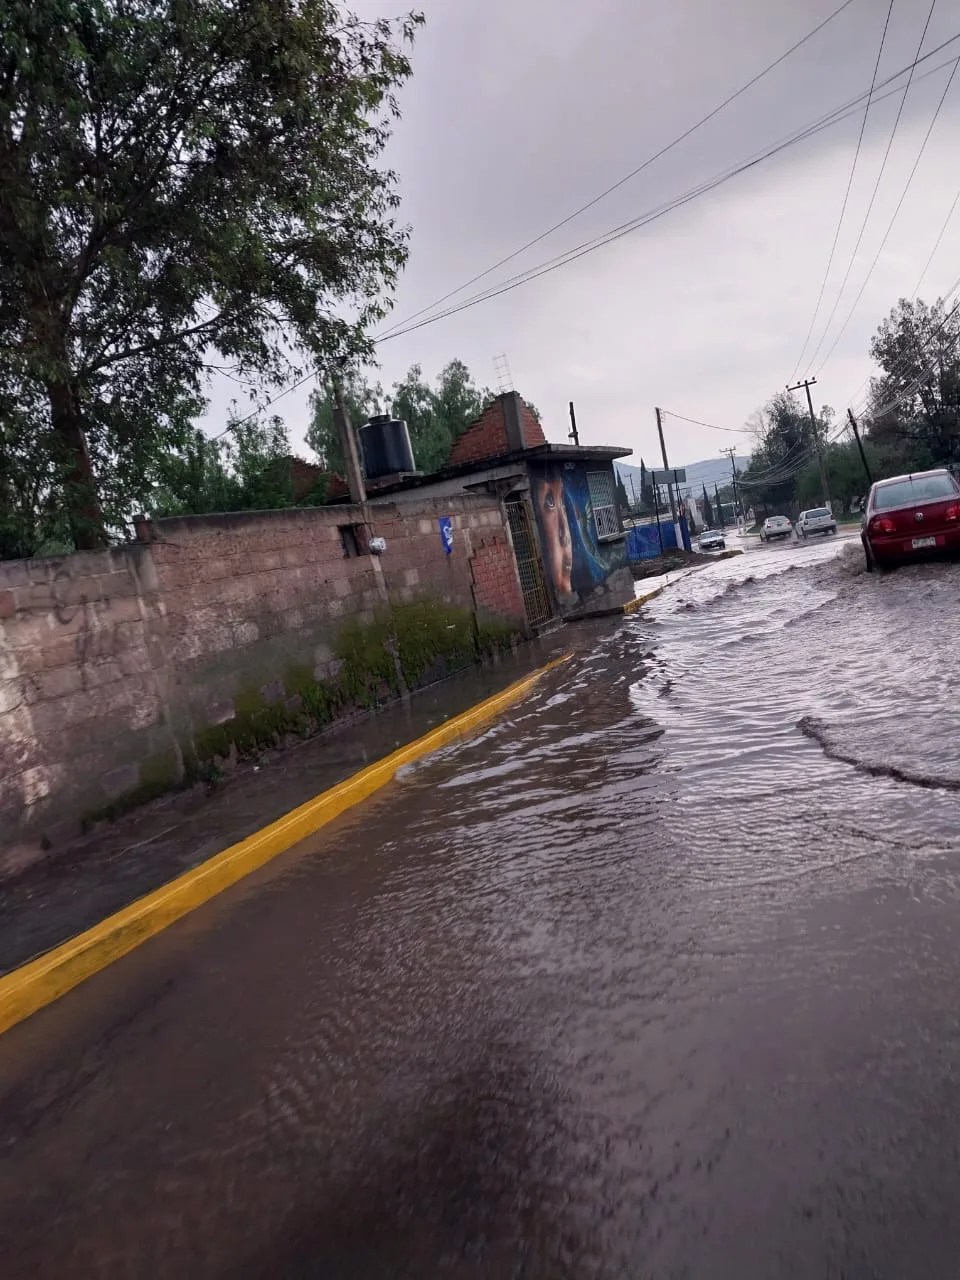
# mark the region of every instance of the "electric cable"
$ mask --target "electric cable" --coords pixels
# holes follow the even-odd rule
[[[832,13],[772,62],[695,123],[624,176],[555,224],[492,265],[433,302],[391,327],[403,327],[491,274],[573,221],[623,186],[696,132],[735,101],[808,42],[852,4],[855,0],[845,0]]]
[[[880,168],[848,265],[832,308],[823,331],[807,367],[807,372],[812,367],[818,356],[835,317],[855,263],[886,168],[893,144],[898,131],[904,108],[914,77],[911,69],[888,141]],[[932,0],[917,49],[918,59],[938,0]]]
[[[879,47],[870,88],[858,136],[852,164],[836,228],[823,277],[820,286],[812,318],[800,353],[789,382],[794,381],[810,342],[823,299],[829,274],[833,263],[860,155],[868,117],[893,9],[894,0],[890,0]]]

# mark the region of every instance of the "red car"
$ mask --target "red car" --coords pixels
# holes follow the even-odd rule
[[[870,490],[861,530],[868,571],[892,566],[898,563],[952,550],[960,551],[960,485],[949,471],[941,469],[895,477],[875,483]]]

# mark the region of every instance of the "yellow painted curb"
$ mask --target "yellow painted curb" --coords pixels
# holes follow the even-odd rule
[[[391,781],[398,769],[456,740],[470,735],[526,695],[545,673],[569,659],[568,653],[342,782],[70,940],[0,979],[0,1034],[48,1004],[314,832]]]
[[[624,614],[632,614],[638,611],[645,603],[659,595],[664,589],[663,584],[661,586],[631,601],[624,605],[623,610]]]

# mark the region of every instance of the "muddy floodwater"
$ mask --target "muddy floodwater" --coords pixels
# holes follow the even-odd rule
[[[864,575],[856,543],[758,549],[677,581],[641,614],[579,637],[577,657],[478,739],[420,764],[378,797],[0,1040],[0,1273],[13,1277],[691,1277],[696,1278],[955,1277],[960,1269],[960,565],[924,565],[883,577]]]

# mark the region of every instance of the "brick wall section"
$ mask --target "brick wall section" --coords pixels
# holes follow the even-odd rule
[[[482,620],[524,616],[524,603],[513,550],[506,532],[492,532],[480,538],[471,562],[474,604],[478,617]]]
[[[451,452],[449,465],[458,465],[501,457],[513,451],[508,440],[504,408],[504,396],[498,396],[456,442]],[[529,448],[546,442],[542,428],[531,410],[521,401],[519,408],[524,447]]]
[[[284,680],[292,665],[321,677],[331,661],[338,633],[348,619],[371,622],[379,609],[429,596],[525,630],[523,605],[501,508],[491,497],[468,495],[440,500],[185,518],[158,521],[150,530],[153,540],[98,554],[0,563],[0,853],[42,831],[55,836],[75,827],[76,819],[179,768],[181,744],[204,727],[230,719],[238,691],[254,689],[269,701],[285,697]],[[345,556],[339,526],[364,523],[388,543],[385,556]],[[449,515],[455,529],[452,555],[444,552],[438,521]]]

